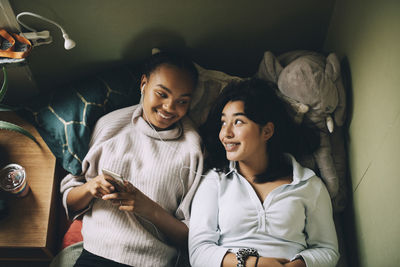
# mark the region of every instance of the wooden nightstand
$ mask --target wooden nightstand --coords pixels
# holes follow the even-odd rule
[[[55,172],[56,160],[47,146],[34,127],[30,124],[12,112],[0,112],[0,120],[11,122],[23,127],[28,130],[36,137],[40,144],[40,147],[30,139],[18,133],[2,130],[0,130],[0,162],[3,166],[9,163],[16,163],[26,168],[27,180],[31,190],[28,196],[21,198],[17,198],[13,196],[7,196],[7,201],[9,209],[9,215],[0,221],[0,266],[6,266],[14,261],[50,261],[55,252],[55,235],[56,225],[55,211],[57,203],[56,198],[58,194],[58,184],[55,180]]]

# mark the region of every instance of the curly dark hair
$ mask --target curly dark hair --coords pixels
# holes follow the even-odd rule
[[[260,182],[272,181],[291,174],[292,168],[285,158],[283,153],[290,153],[296,157],[300,157],[310,153],[318,147],[319,143],[319,139],[315,130],[309,128],[304,125],[296,125],[293,120],[288,114],[286,105],[276,94],[277,87],[273,84],[256,78],[252,78],[244,81],[236,81],[229,84],[225,87],[217,99],[209,114],[206,122],[200,128],[200,132],[207,152],[206,165],[209,168],[215,168],[220,171],[227,171],[229,163],[226,157],[225,150],[218,137],[220,129],[221,113],[226,104],[231,101],[243,101],[244,105],[244,111],[247,117],[262,127],[271,121],[274,125],[274,135],[268,140],[267,151],[269,160],[266,172],[258,175],[255,181]]]

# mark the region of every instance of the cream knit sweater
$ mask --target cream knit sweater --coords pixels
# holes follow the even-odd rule
[[[200,142],[200,138],[189,119],[185,117],[176,127],[170,130],[155,132],[145,121],[141,116],[142,110],[141,104],[109,113],[98,121],[93,132],[89,151],[83,162],[83,174],[79,176],[68,175],[61,181],[61,192],[63,196],[63,204],[70,219],[84,213],[82,231],[85,249],[99,256],[132,266],[174,266],[177,254],[177,249],[166,242],[164,236],[149,222],[131,212],[121,211],[109,202],[99,199],[94,199],[88,209],[77,214],[69,212],[66,203],[67,195],[71,189],[82,184],[101,173],[102,168],[106,168],[121,175],[149,197],[177,218],[188,225],[190,213],[190,205],[194,194],[199,183],[203,167],[203,160]]]

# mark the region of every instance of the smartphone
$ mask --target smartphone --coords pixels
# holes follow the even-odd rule
[[[108,175],[104,178],[113,185],[115,189],[115,192],[125,192],[126,190],[124,183],[124,180],[121,175],[106,169],[102,169],[102,173],[106,175]]]

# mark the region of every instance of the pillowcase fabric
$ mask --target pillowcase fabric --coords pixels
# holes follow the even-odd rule
[[[206,69],[202,67],[195,63],[195,66],[198,72],[198,83],[195,91],[192,98],[191,106],[189,112],[189,116],[194,122],[198,127],[206,121],[208,114],[214,102],[224,87],[229,83],[233,81],[238,81],[242,79],[242,78],[236,76],[232,76],[220,71],[216,70],[212,70]]]
[[[126,67],[121,67],[94,75],[84,79],[76,81],[68,85],[53,89],[50,93],[41,95],[30,100],[30,103],[25,105],[24,109],[18,111],[19,115],[26,119],[34,125],[52,152],[65,170],[75,175],[81,174],[81,163],[87,152],[92,130],[97,120],[105,114],[114,110],[138,103],[140,98],[139,84],[140,78],[134,68]]]

